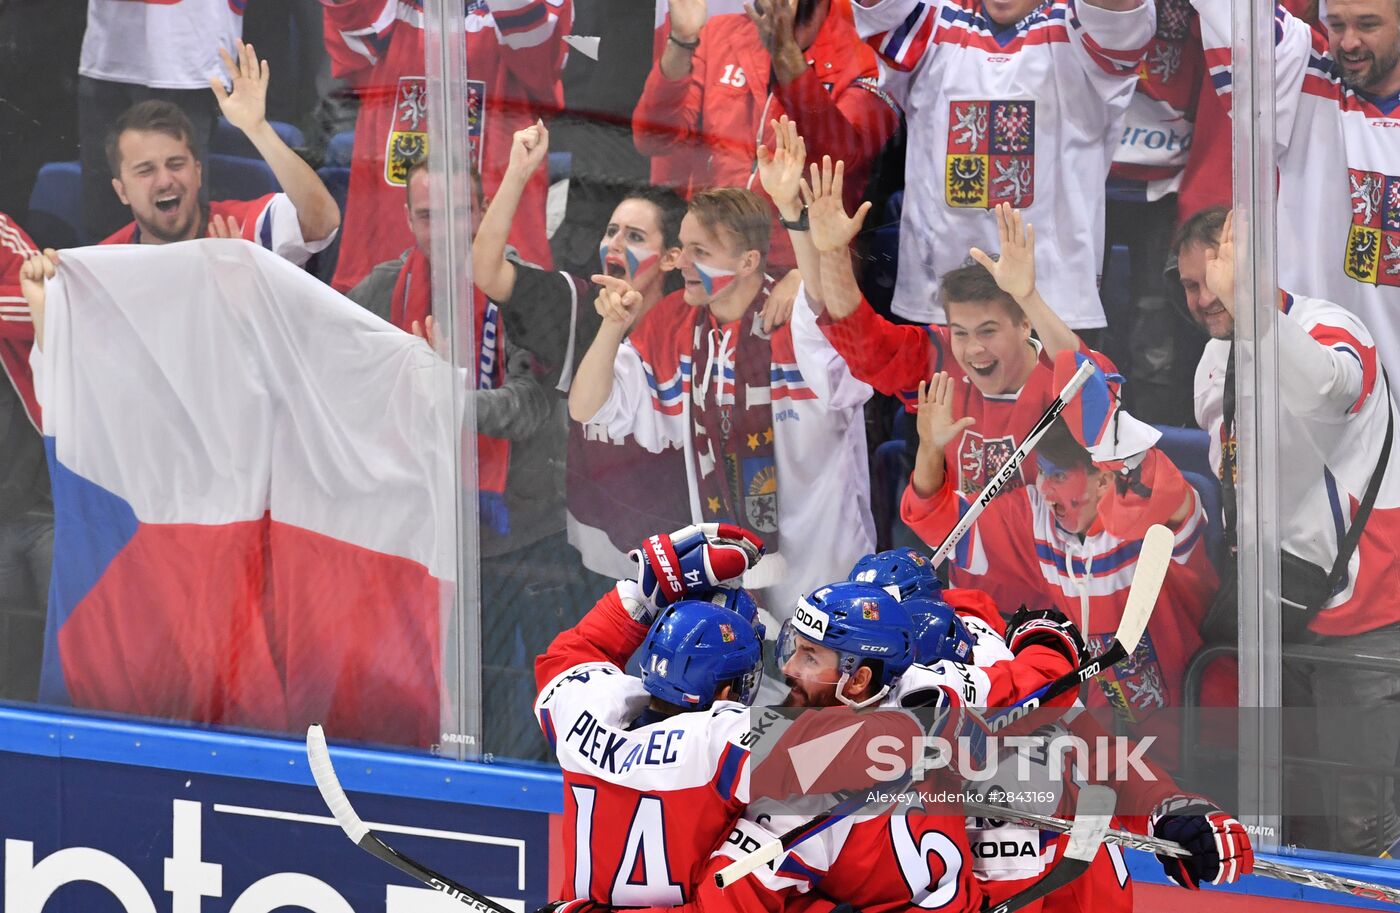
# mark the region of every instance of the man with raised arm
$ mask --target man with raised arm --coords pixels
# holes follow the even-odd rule
[[[235,57],[220,49],[230,86],[211,76],[210,83],[224,117],[244,133],[271,169],[283,190],[248,201],[212,201],[206,209],[200,200],[203,169],[192,147],[193,128],[183,111],[173,103],[151,99],[131,107],[118,118],[107,139],[106,151],[114,192],[131,210],[134,221],[100,243],[109,244],[163,244],[205,237],[239,237],[259,244],[299,266],[331,243],[340,224],[340,209],[314,170],[278,136],[266,119],[266,98],[269,82],[268,62],[258,60],[253,46],[239,42]]]

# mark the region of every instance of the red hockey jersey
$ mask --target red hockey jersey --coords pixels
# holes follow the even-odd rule
[[[609,591],[575,627],[560,634],[536,663],[536,679],[541,691],[534,711],[558,759],[564,775],[564,863],[566,895],[618,906],[677,906],[693,899],[692,886],[699,881],[711,855],[749,799],[749,751],[739,743],[748,730],[748,708],[733,702],[718,702],[708,710],[683,713],[631,729],[650,699],[637,678],[623,673],[623,666],[644,640],[648,627],[630,618],[615,591]]]
[[[34,327],[27,304],[21,292],[19,280],[20,270],[26,260],[39,251],[25,231],[0,212],[0,361],[10,382],[19,396],[36,431],[42,427],[39,405],[35,397],[33,377],[28,359],[34,340]]]
[[[325,39],[335,75],[352,81],[360,100],[342,242],[332,285],[342,292],[354,286],[379,262],[392,259],[413,243],[404,212],[404,186],[408,165],[427,152],[428,132],[422,0],[323,0]],[[562,39],[572,24],[572,0],[466,0],[468,129],[472,165],[482,173],[487,196],[494,192],[505,169],[514,132],[556,112],[563,103],[559,78],[565,54]],[[552,261],[543,223],[547,176],[542,168],[529,182],[509,239],[525,261],[548,266]]]

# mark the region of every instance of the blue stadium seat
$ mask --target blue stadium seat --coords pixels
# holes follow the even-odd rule
[[[548,183],[552,184],[570,177],[572,168],[572,151],[548,152]]]
[[[907,467],[913,458],[916,447],[916,434],[913,416],[900,404],[896,404],[896,411],[893,418],[890,439],[877,446],[873,459],[872,474],[872,512],[875,518],[877,549],[884,550],[895,546],[896,541],[894,537],[900,514],[899,507],[908,471]]]
[[[1124,317],[1127,313],[1131,303],[1131,259],[1129,249],[1126,245],[1118,244],[1110,248],[1101,284],[1100,296],[1110,323]]]
[[[1210,462],[1209,451],[1209,436],[1205,431],[1194,428],[1186,428],[1164,425],[1153,425],[1162,435],[1156,447],[1166,454],[1182,473],[1193,473],[1210,477],[1215,477],[1215,471]]]
[[[232,125],[224,117],[218,117],[211,136],[209,153],[214,154],[256,158],[259,154],[242,131]],[[278,121],[270,121],[271,126],[281,139],[294,149],[306,146],[305,137],[299,128],[290,123]]]
[[[866,265],[865,286],[871,304],[878,312],[888,313],[897,277],[900,221],[904,190],[893,192],[887,201],[881,222],[875,227],[869,249],[870,262]],[[873,224],[867,219],[867,228]]]
[[[76,161],[46,163],[40,169],[31,192],[25,224],[27,230],[41,246],[66,247],[87,243],[83,226],[81,165]]]
[[[210,200],[251,200],[281,189],[270,167],[260,159],[218,154],[210,154],[207,175]]]
[[[1208,557],[1217,570],[1221,570],[1224,550],[1222,503],[1219,481],[1212,475],[1203,475],[1199,473],[1182,471],[1183,476],[1197,492],[1207,519],[1207,525],[1204,535],[1205,545]]]
[[[316,172],[339,206],[343,220],[348,192],[350,169],[346,167],[323,167]],[[335,271],[341,240],[338,234],[330,246],[313,256],[306,266],[306,270],[329,285]]]
[[[327,146],[324,161],[324,167],[343,167],[347,168],[351,165],[355,134],[353,130],[339,133],[333,136]]]

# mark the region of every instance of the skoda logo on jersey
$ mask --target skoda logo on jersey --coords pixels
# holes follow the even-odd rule
[[[793,619],[795,627],[802,633],[815,640],[823,640],[829,625],[829,616],[823,611],[812,606],[805,598],[801,598],[798,602]]]

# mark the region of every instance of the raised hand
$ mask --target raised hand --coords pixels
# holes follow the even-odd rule
[[[549,134],[542,121],[538,121],[534,124],[513,133],[508,162],[508,171],[522,176],[529,176],[547,159],[549,147]]]
[[[952,404],[955,382],[946,372],[938,372],[928,381],[921,381],[918,394],[917,428],[921,444],[942,451],[960,436],[965,429],[975,423],[975,419],[969,416],[954,420]]]
[[[21,292],[31,310],[42,309],[46,299],[46,281],[55,277],[59,259],[58,252],[50,248],[41,253],[31,255],[21,267],[19,276]]]
[[[1000,251],[999,258],[995,260],[981,249],[974,247],[970,249],[971,257],[988,270],[1000,288],[1014,299],[1020,301],[1029,296],[1035,288],[1035,237],[1032,225],[1023,222],[1022,213],[1007,203],[1000,203],[995,207]]]
[[[238,239],[242,237],[241,227],[236,219],[232,216],[220,216],[216,214],[210,220],[207,233],[209,238]]]
[[[678,40],[688,44],[698,39],[700,31],[707,21],[708,13],[706,0],[669,0],[670,34]]]
[[[220,48],[219,52],[232,87],[231,92],[224,88],[223,80],[216,76],[211,76],[209,81],[223,115],[233,126],[248,134],[266,121],[266,97],[269,78],[268,61],[259,61],[252,45],[238,41],[236,58],[228,54],[227,50]]]
[[[1207,247],[1205,253],[1205,278],[1206,286],[1219,300],[1233,318],[1235,311],[1234,292],[1235,256],[1233,210],[1227,216],[1221,230],[1219,242],[1216,250],[1212,251]]]
[[[605,323],[622,330],[630,328],[641,315],[643,308],[643,296],[623,279],[595,273],[590,279],[601,288],[595,302],[595,307]]]
[[[806,159],[805,141],[798,131],[795,123],[785,115],[776,120],[770,121],[774,134],[774,143],[771,151],[763,144],[759,145],[756,153],[761,184],[784,218],[794,221],[800,213],[801,204],[800,191]]]
[[[719,523],[707,523],[687,527],[668,535],[657,534],[648,538],[641,548],[632,550],[629,555],[638,565],[638,586],[645,601],[657,610],[683,598],[704,596],[718,587],[735,587],[741,584],[743,574],[758,563],[764,552],[764,545],[759,537],[735,525]]]
[[[743,6],[744,11],[756,27],[761,42],[771,55],[776,55],[777,51],[789,45],[796,46],[795,27],[797,0],[755,0],[755,2],[746,2]]]
[[[846,215],[843,202],[844,162],[838,161],[833,164],[830,156],[823,156],[820,169],[816,163],[811,164],[811,185],[803,184],[803,194],[807,197],[811,239],[818,251],[827,252],[845,249],[860,230],[872,204],[867,201],[851,216]]]

